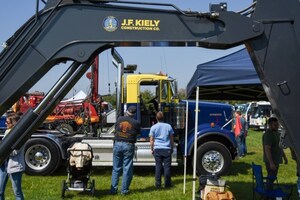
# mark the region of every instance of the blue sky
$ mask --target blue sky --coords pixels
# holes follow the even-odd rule
[[[225,50],[213,50],[196,47],[130,47],[118,47],[117,50],[123,58],[126,64],[138,64],[138,72],[145,73],[155,73],[162,71],[175,78],[178,80],[179,88],[185,88],[195,70],[197,65],[223,56],[242,48],[241,46]],[[35,8],[36,0],[10,0],[0,2],[0,42],[1,44],[7,40],[13,33],[35,13]],[[109,90],[108,83],[110,83],[110,91],[115,91],[116,70],[111,61],[112,61],[110,51],[106,51],[100,54],[100,62],[99,93],[103,95],[108,93]],[[148,2],[171,3],[183,10],[189,10],[203,12],[207,12],[209,9],[209,4],[214,3],[225,2],[220,0],[163,0],[159,1],[151,0],[140,0],[144,2]],[[51,88],[52,84],[49,80],[55,81],[59,74],[61,74],[65,68],[65,67],[61,65],[55,67],[40,81],[30,90],[33,91],[42,91],[46,92]],[[228,0],[228,10],[239,11],[249,6],[252,2],[252,0]],[[69,96],[81,90],[87,93],[89,90],[89,83],[86,77],[83,77],[74,87],[68,95]]]

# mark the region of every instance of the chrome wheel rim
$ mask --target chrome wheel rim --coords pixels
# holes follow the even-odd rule
[[[38,144],[36,145],[34,145],[28,148],[25,154],[25,161],[28,167],[29,167],[34,170],[42,170],[46,168],[49,164],[51,159],[51,153],[49,149],[46,146]]]
[[[203,155],[201,163],[203,167],[207,172],[212,173],[216,173],[220,172],[224,165],[224,159],[221,153],[217,151],[213,150],[207,152]]]

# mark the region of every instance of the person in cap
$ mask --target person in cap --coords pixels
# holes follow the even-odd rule
[[[235,114],[234,130],[236,142],[237,142],[238,149],[238,153],[239,157],[243,157],[244,155],[244,153],[243,138],[244,140],[243,127],[244,129],[246,124],[242,124],[241,119],[241,111],[239,110],[237,110]],[[244,127],[243,126],[244,125]]]
[[[133,160],[135,148],[136,138],[141,132],[141,128],[140,123],[136,120],[134,118],[136,111],[136,106],[129,106],[124,116],[119,117],[115,125],[114,145],[113,150],[113,164],[111,184],[110,193],[112,194],[116,194],[118,190],[118,184],[120,175],[123,173],[122,184],[120,192],[124,195],[128,194],[130,185],[133,177]]]
[[[151,127],[149,135],[150,139],[150,146],[155,159],[156,164],[155,167],[155,184],[156,188],[161,188],[161,182],[162,170],[164,173],[164,187],[167,188],[171,187],[171,156],[173,152],[174,143],[174,139],[173,136],[174,132],[170,124],[166,123],[164,123],[164,117],[163,113],[159,111],[156,115],[157,123]]]
[[[269,177],[276,177],[278,172],[279,166],[283,162],[282,157],[284,160],[286,165],[288,162],[287,158],[283,150],[279,145],[280,139],[280,134],[278,130],[279,126],[278,118],[272,117],[268,119],[268,128],[265,133],[264,133],[262,138],[263,146],[263,157],[265,164],[268,176]],[[273,183],[275,179],[267,179],[266,188],[266,189],[271,190],[273,189]]]

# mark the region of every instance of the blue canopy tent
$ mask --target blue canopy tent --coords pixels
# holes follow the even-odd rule
[[[261,84],[252,62],[246,49],[241,49],[241,50],[215,60],[205,63],[198,65],[196,70],[194,74],[188,84],[186,88],[187,96],[188,99],[196,99],[196,88],[199,87],[199,98],[203,100],[258,100],[267,100],[267,98]]]
[[[243,49],[236,52],[212,61],[198,65],[196,70],[186,88],[187,98],[190,99],[196,99],[196,106],[198,104],[199,99],[204,100],[245,100],[249,101],[258,100],[267,100],[267,98],[252,62],[246,49]],[[197,127],[198,116],[196,114],[194,140],[197,141],[198,125]],[[195,167],[197,150],[197,143],[195,143],[194,154],[194,167],[193,178],[195,178]],[[193,182],[193,189],[195,188]],[[198,110],[197,106],[195,110]]]

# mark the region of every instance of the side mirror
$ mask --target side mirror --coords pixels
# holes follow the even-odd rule
[[[171,98],[172,103],[174,100],[179,98],[178,89],[178,84],[177,80],[174,80],[174,87],[173,96]]]
[[[178,96],[178,83],[176,79],[174,82],[175,92],[176,96]]]

